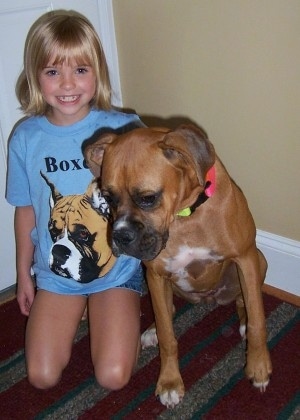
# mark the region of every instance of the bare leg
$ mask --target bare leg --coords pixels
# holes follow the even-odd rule
[[[140,348],[140,297],[138,293],[127,289],[115,288],[102,292],[93,294],[89,298],[89,316],[92,360],[94,365],[95,375],[97,380],[100,385],[108,389],[116,390],[125,386],[128,382],[135,367]]]
[[[28,378],[32,385],[38,388],[45,389],[55,386],[59,382],[63,370],[69,362],[73,341],[82,315],[86,304],[86,298],[82,296],[77,296],[61,295],[49,292],[43,290],[39,290],[34,300],[29,317],[26,332],[25,348]]]

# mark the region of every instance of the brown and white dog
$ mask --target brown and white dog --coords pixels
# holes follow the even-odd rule
[[[112,248],[115,255],[126,254],[142,260],[147,268],[147,279],[155,315],[155,328],[149,328],[142,336],[143,346],[160,344],[161,368],[156,391],[164,405],[173,408],[184,396],[184,386],[178,367],[177,345],[172,326],[173,292],[195,304],[208,297],[223,305],[235,299],[240,322],[240,333],[247,339],[246,374],[262,392],[266,389],[272,369],[270,358],[266,343],[266,330],[261,288],[266,274],[267,264],[263,254],[255,247],[256,228],[243,193],[230,177],[215,152],[212,144],[202,130],[194,126],[181,126],[173,131],[163,128],[140,128],[119,136],[112,134],[104,135],[85,149],[85,157],[94,175],[99,176],[101,167],[101,189],[111,208],[113,215]]]

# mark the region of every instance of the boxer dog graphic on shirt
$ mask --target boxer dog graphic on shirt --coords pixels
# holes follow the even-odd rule
[[[109,243],[110,224],[109,223],[110,215],[108,206],[105,200],[102,196],[95,180],[91,181],[85,193],[78,195],[69,195],[63,196],[41,171],[41,175],[51,189],[50,198],[50,217],[48,225],[49,230],[53,243],[50,251],[49,262],[50,269],[56,274],[68,278],[72,278],[79,282],[86,283],[103,276],[112,268],[117,258],[112,253]]]

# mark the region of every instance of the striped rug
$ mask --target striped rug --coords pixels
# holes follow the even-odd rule
[[[191,305],[179,299],[175,300],[177,310],[174,325],[179,344],[180,366],[187,393],[182,402],[176,408],[167,410],[154,396],[155,385],[159,370],[158,350],[154,347],[142,351],[136,371],[128,386],[121,391],[109,392],[99,387],[95,381],[89,353],[89,341],[87,323],[82,322],[75,342],[71,361],[64,373],[63,379],[55,389],[44,391],[36,390],[27,383],[24,359],[23,338],[26,319],[20,315],[15,299],[0,306],[1,335],[0,340],[0,420],[51,419],[208,419],[271,420],[300,419],[300,312],[298,308],[265,294],[264,301],[268,331],[268,341],[274,369],[270,385],[264,394],[253,388],[243,374],[243,366],[245,358],[245,345],[240,339],[238,331],[238,322],[234,304],[223,307],[211,305]],[[147,295],[142,298],[142,329],[149,325],[153,318],[149,299]]]

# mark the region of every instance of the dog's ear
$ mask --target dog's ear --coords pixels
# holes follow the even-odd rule
[[[101,191],[98,185],[97,179],[94,178],[90,183],[85,193],[85,195],[90,203],[92,208],[96,211],[102,216],[109,220],[110,217],[110,212],[108,204],[104,197],[102,196]]]
[[[93,143],[83,147],[83,152],[86,163],[92,173],[96,178],[100,176],[100,172],[103,158],[104,151],[107,145],[113,142],[117,135],[112,133],[108,133],[101,136]]]
[[[215,161],[215,150],[206,133],[201,129],[192,125],[181,125],[175,130],[168,133],[164,138],[160,145],[168,159],[178,159],[178,155],[181,156],[186,164],[192,167],[197,175],[198,180],[200,185],[204,188],[205,181],[205,177],[208,171],[213,165]]]
[[[49,202],[51,210],[52,210],[57,202],[58,201],[63,198],[62,194],[58,191],[53,183],[44,175],[42,171],[40,171],[40,174],[50,188],[51,192],[50,199],[49,197]]]

